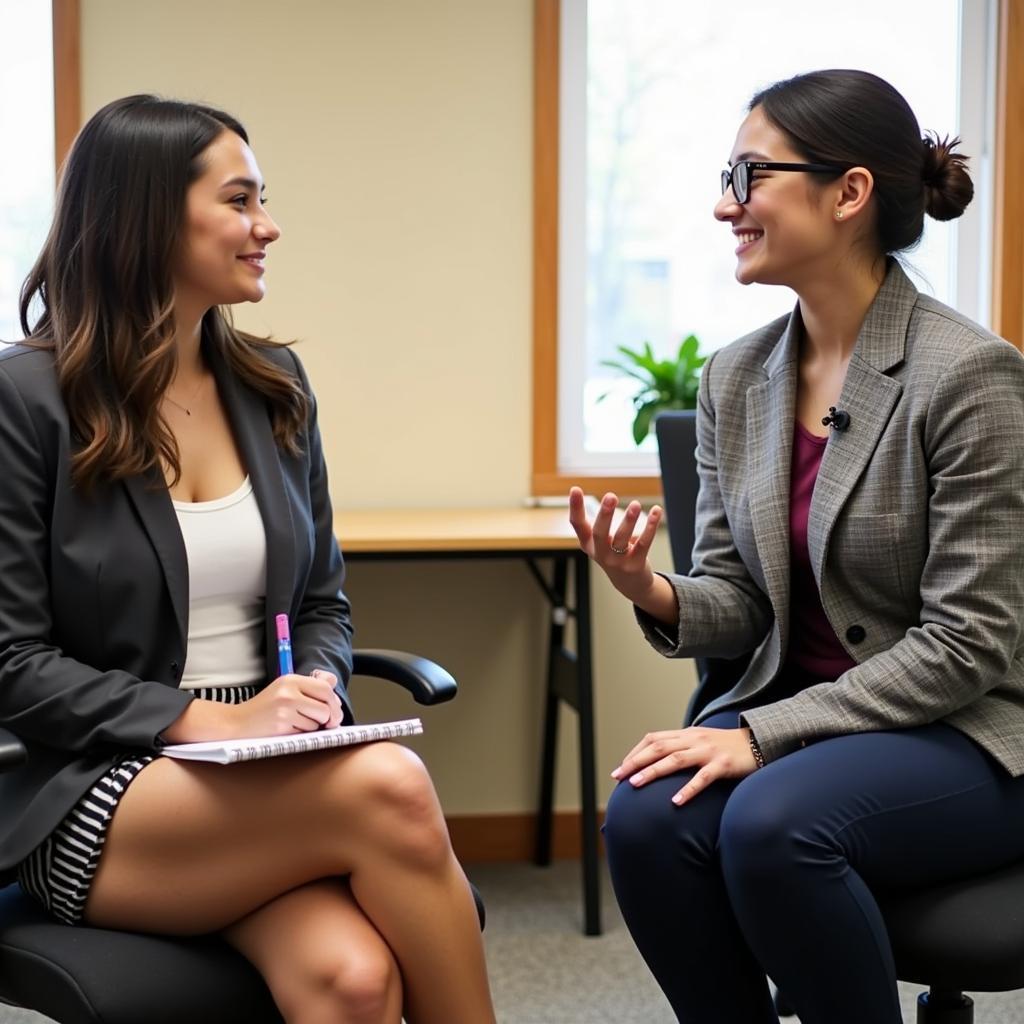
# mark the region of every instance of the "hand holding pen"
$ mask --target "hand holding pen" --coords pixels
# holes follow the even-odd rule
[[[294,673],[288,616],[279,614],[276,618],[279,676],[249,700],[233,705],[201,700],[193,701],[180,718],[161,734],[165,741],[175,743],[285,735],[335,727],[341,724],[344,714],[341,701],[334,688],[338,680],[332,673],[315,668],[308,676]]]
[[[343,710],[340,699],[334,689],[338,678],[332,673],[317,669],[312,670],[309,676],[295,676],[290,631],[290,624],[287,614],[278,614],[275,618],[279,671],[279,677],[270,686],[275,686],[290,677],[301,685],[302,681],[313,680],[317,685],[315,694],[311,692],[309,686],[302,688],[302,693],[305,698],[319,697],[327,707],[329,714],[325,719],[319,714],[310,715],[308,710],[304,712],[308,717],[313,717],[316,723],[313,727],[330,728],[339,725],[343,717]],[[298,727],[307,731],[303,724]]]
[[[343,710],[340,698],[334,689],[337,679],[332,673],[317,669],[306,675],[295,674],[288,616],[282,614],[275,617],[278,654],[279,676],[248,701],[229,707],[240,721],[239,737],[284,735],[335,727],[343,721]]]

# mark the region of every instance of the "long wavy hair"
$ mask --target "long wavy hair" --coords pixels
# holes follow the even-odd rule
[[[228,113],[199,104],[138,95],[115,100],[96,113],[82,128],[65,162],[56,200],[56,212],[46,242],[21,291],[20,317],[27,344],[51,350],[75,445],[71,465],[72,481],[87,491],[99,482],[127,478],[167,466],[175,483],[180,476],[180,456],[174,436],[160,412],[160,399],[174,377],[177,357],[174,327],[173,263],[180,246],[188,187],[205,171],[204,150],[226,130],[249,142],[244,127]],[[277,445],[295,454],[309,414],[309,401],[296,379],[269,360],[261,350],[283,344],[236,330],[227,311],[215,306],[205,314],[201,327],[203,348],[215,350],[243,383],[267,398]]]

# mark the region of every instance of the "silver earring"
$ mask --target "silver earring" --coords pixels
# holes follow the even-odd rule
[[[842,210],[837,210],[835,213],[835,219],[839,220],[843,219],[844,214]]]

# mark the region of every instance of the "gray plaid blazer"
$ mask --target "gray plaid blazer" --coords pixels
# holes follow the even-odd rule
[[[742,714],[769,760],[817,739],[848,733],[910,727],[942,719],[971,737],[1015,776],[1024,774],[1024,361],[1014,347],[917,290],[893,261],[864,322],[848,370],[838,407],[850,413],[849,429],[831,434],[815,485],[808,527],[810,555],[827,617],[856,666],[836,678]],[[679,598],[680,624],[673,643],[642,614],[638,616],[650,642],[666,656],[733,655],[754,650],[749,668],[734,688],[708,705],[696,720],[753,698],[780,674],[789,645],[801,640],[790,631],[789,484],[801,319],[797,309],[714,354],[704,368],[699,397],[697,459],[700,478],[693,570],[687,577],[669,576]]]

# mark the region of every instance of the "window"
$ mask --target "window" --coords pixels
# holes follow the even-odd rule
[[[52,216],[54,183],[53,75],[51,5],[35,0],[6,0],[0,8],[0,38],[18,43],[6,46],[6,58],[0,65],[0,134],[7,157],[0,163],[0,340],[11,341],[22,338],[17,312],[19,288],[40,250]]]
[[[8,42],[0,69],[0,137],[6,157],[0,164],[0,343],[21,339],[18,312],[19,290],[45,239],[53,213],[55,170],[78,126],[78,0],[4,0],[0,5],[0,38]]]
[[[963,135],[978,195],[965,217],[946,226],[929,221],[924,241],[907,259],[918,286],[984,323],[989,320],[991,265],[994,3],[951,0],[867,0],[858,7],[857,32],[849,32],[848,12],[827,10],[810,0],[787,0],[773,5],[739,0],[725,10],[664,0],[538,0],[536,89],[535,390],[534,492],[559,494],[574,479],[595,491],[610,487],[634,494],[658,493],[653,438],[637,449],[631,438],[631,385],[602,362],[617,355],[617,346],[651,343],[657,353],[669,354],[688,333],[695,333],[709,352],[792,308],[795,298],[787,289],[743,288],[733,278],[732,236],[710,214],[719,193],[718,177],[751,94],[771,81],[821,66],[863,67],[889,80],[907,97],[923,128]],[[559,141],[557,161],[545,160],[542,139],[545,128]],[[560,35],[555,77],[540,58]],[[551,133],[551,94],[559,122]]]

